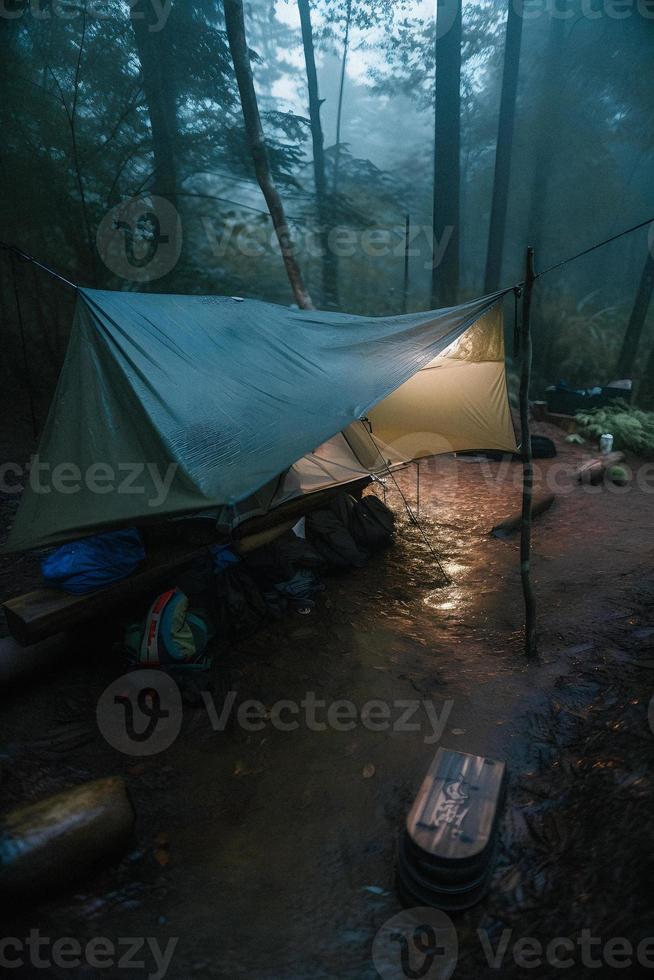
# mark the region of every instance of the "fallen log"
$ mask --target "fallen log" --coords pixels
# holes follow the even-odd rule
[[[40,588],[4,602],[4,607],[7,624],[12,635],[22,646],[28,646],[59,633],[74,630],[96,618],[104,616],[123,604],[138,601],[141,597],[154,596],[162,589],[173,585],[179,571],[190,564],[205,552],[205,548],[176,545],[163,552],[159,550],[151,555],[139,570],[126,579],[87,595],[73,595],[53,588]]]
[[[572,434],[578,431],[578,425],[576,416],[562,413],[556,413],[546,412],[545,416],[543,420],[547,423],[556,426],[569,434]]]
[[[234,550],[238,556],[246,556],[256,550],[272,543],[277,539],[292,529],[297,522],[294,518],[290,520],[276,525],[272,527],[244,537],[234,544]]]
[[[490,535],[502,540],[507,538],[520,529],[522,521],[522,513],[521,511],[511,516],[493,528],[490,533]],[[540,516],[551,508],[556,498],[555,494],[549,493],[539,494],[534,496],[532,506],[532,519]]]
[[[614,466],[619,464],[625,460],[625,454],[618,451],[597,457],[586,462],[579,468],[576,475],[578,482],[584,485],[597,485],[602,482],[607,470]]]
[[[123,780],[116,776],[86,783],[40,801],[11,811],[0,820],[0,893],[6,901],[38,899],[84,879],[123,851],[132,833],[135,816]]]

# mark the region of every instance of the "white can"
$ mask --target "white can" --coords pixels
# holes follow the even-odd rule
[[[607,433],[601,436],[599,445],[600,451],[602,455],[607,455],[611,453],[613,449],[614,439],[614,435]]]

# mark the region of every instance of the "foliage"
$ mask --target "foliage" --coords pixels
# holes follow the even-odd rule
[[[551,293],[540,307],[537,325],[534,330],[534,344],[537,372],[544,385],[561,379],[578,386],[605,384],[611,381],[629,312],[613,306],[600,307],[598,289],[577,300],[573,296]]]
[[[318,33],[321,43],[336,51],[341,43],[348,27],[364,35],[380,27],[387,31],[390,29],[398,13],[404,11],[410,0],[318,0],[317,7],[322,16],[322,27]]]
[[[620,400],[610,405],[587,412],[577,412],[576,419],[584,435],[598,439],[605,433],[613,433],[615,449],[632,452],[638,455],[650,457],[654,456],[654,412],[642,411]]]
[[[415,98],[422,109],[432,109],[434,104],[436,70],[435,57],[437,28],[434,19],[405,17],[398,20],[383,42],[385,57],[383,65],[371,71],[371,76],[380,94],[393,94],[398,91]],[[503,27],[503,17],[497,15],[497,6],[488,0],[483,0],[473,5],[466,5],[464,12],[464,36],[462,52],[462,101],[469,107],[473,107],[476,96],[493,86],[492,76],[501,65],[501,35]]]
[[[14,241],[75,281],[110,288],[136,288],[91,259],[98,224],[115,204],[152,187],[155,140],[129,8],[155,6],[148,0],[75,0],[68,16],[55,16],[56,3],[14,0],[6,6],[24,14],[0,19],[0,108],[3,240]],[[535,193],[545,200],[536,261],[540,270],[652,212],[650,139],[654,117],[649,70],[654,54],[654,34],[636,13],[625,19],[579,16],[581,0],[569,0],[579,14],[566,27],[560,85],[549,89],[543,68],[552,18],[530,18],[523,35],[503,278],[506,285],[523,278],[524,249],[530,236],[529,217]],[[427,308],[429,295],[434,160],[433,117],[436,0],[429,7],[408,0],[311,0],[324,130],[333,133],[348,11],[350,26],[338,192],[329,199],[330,217],[363,239],[363,229],[401,228],[408,213],[414,234],[409,281],[409,309]],[[271,228],[246,149],[238,93],[225,34],[221,0],[172,0],[160,40],[176,110],[176,132],[171,142],[184,235],[183,256],[164,285],[154,282],[147,288],[246,294],[281,302],[290,300],[282,263],[272,248],[248,255],[232,241],[220,251],[213,246],[227,232],[265,238]],[[535,380],[590,384],[611,380],[643,262],[646,231],[640,239],[625,239],[539,282],[534,316]],[[317,304],[321,304],[319,262],[309,244],[319,226],[311,170],[306,79],[296,0],[251,0],[245,4],[248,42],[271,164],[298,239],[298,253]],[[462,115],[462,281],[464,296],[479,295],[482,288],[496,145],[507,0],[464,3]],[[41,297],[31,291],[32,269],[19,268],[28,350],[35,377],[54,384],[71,320],[66,290],[41,277]],[[386,256],[372,256],[362,248],[339,262],[339,302],[342,309],[383,315],[403,309],[403,254],[394,241]],[[0,260],[0,308],[5,336],[1,368],[24,383],[22,351],[8,264]],[[554,146],[545,188],[534,188],[535,165],[544,141]],[[644,330],[638,372],[652,346],[651,320]],[[328,178],[333,172],[333,156],[326,147]]]

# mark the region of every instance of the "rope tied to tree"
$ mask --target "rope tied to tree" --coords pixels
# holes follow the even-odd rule
[[[50,267],[41,262],[28,253],[14,245],[0,241],[0,248],[8,252],[11,258],[16,257],[23,261],[32,263],[36,266],[66,285],[76,290],[79,290],[79,286],[58,273]]]

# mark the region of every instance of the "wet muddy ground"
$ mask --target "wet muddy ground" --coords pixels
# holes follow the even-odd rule
[[[506,759],[511,778],[502,852],[491,892],[480,906],[457,921],[463,954],[456,976],[482,976],[474,927],[511,918],[508,909],[531,909],[543,875],[542,855],[522,864],[528,835],[522,818],[535,803],[529,780],[547,778],[553,800],[557,795],[556,758],[571,756],[595,714],[603,727],[625,724],[648,753],[652,737],[647,720],[651,668],[652,622],[653,481],[641,462],[625,490],[578,487],[570,476],[584,450],[566,445],[557,433],[559,457],[537,465],[541,485],[557,484],[557,504],[535,523],[533,569],[539,609],[541,661],[524,660],[517,537],[503,542],[490,537],[489,529],[520,506],[520,465],[440,458],[420,465],[420,516],[426,535],[452,581],[448,586],[418,528],[403,519],[393,546],[359,571],[331,578],[314,614],[274,621],[247,642],[219,651],[216,681],[237,692],[236,704],[256,698],[273,716],[282,699],[299,706],[297,716],[284,709],[283,722],[298,720],[298,727],[284,732],[267,716],[253,732],[237,724],[216,732],[205,709],[185,708],[182,731],[171,747],[150,759],[122,756],[101,737],[95,721],[97,698],[122,669],[107,627],[89,635],[68,665],[4,698],[0,727],[3,809],[100,775],[124,775],[138,815],[134,846],[124,861],[75,891],[5,919],[3,935],[24,936],[33,928],[50,937],[156,937],[161,945],[178,939],[167,975],[174,980],[197,976],[291,980],[377,977],[370,950],[376,932],[400,907],[393,890],[397,832],[438,745]],[[156,970],[146,954],[145,967],[52,969],[54,977],[141,977]],[[3,561],[0,578],[4,594],[19,590],[30,567]],[[327,707],[342,699],[355,705],[356,718],[348,723],[327,723]],[[410,505],[418,504],[415,466],[397,476]],[[375,723],[371,700],[387,704],[390,724]],[[402,500],[391,482],[387,501],[402,514]]]

